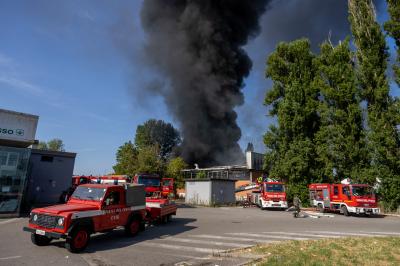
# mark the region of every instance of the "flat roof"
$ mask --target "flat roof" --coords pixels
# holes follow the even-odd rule
[[[183,169],[182,172],[189,172],[196,171],[194,172],[201,171],[213,171],[230,170],[248,170],[247,166],[243,165],[234,165],[230,166],[218,166],[206,168],[201,168],[187,169]]]
[[[74,158],[76,157],[76,153],[70,152],[53,151],[49,150],[35,149],[33,149],[31,150],[32,154],[46,155],[53,156],[67,157]]]
[[[239,181],[235,179],[219,178],[203,178],[199,179],[195,178],[187,178],[189,179],[184,179],[185,182],[196,182],[213,181],[227,181],[234,182]]]
[[[10,110],[2,109],[0,107],[0,113],[3,112],[3,113],[7,113],[16,115],[20,115],[27,116],[38,119],[39,117],[40,116],[26,113],[18,112]]]

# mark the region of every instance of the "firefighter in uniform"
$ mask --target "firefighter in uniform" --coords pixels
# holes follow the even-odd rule
[[[300,212],[300,207],[301,201],[297,195],[295,195],[293,200],[293,204],[295,209],[295,211],[298,215]]]

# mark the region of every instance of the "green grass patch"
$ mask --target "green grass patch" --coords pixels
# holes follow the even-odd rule
[[[400,237],[379,237],[371,238],[353,237],[351,238],[329,239],[301,241],[290,241],[273,244],[258,246],[246,251],[254,254],[263,256],[262,260],[257,262],[256,265],[336,265],[400,265]],[[256,263],[250,263],[251,266]]]

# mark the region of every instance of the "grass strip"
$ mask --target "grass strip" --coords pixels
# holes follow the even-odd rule
[[[262,259],[249,264],[250,265],[329,265],[400,265],[400,237],[348,237],[350,238],[329,239],[298,241],[287,241],[274,244],[260,245],[250,249],[242,250],[241,252],[257,255],[263,255]]]

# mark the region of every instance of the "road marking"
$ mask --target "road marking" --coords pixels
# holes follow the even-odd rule
[[[190,251],[195,252],[212,254],[213,253],[219,253],[224,251],[226,250],[216,249],[205,248],[193,247],[186,246],[174,245],[158,243],[149,243],[143,242],[145,243],[140,243],[140,246],[145,246],[161,248],[178,250],[187,251],[191,252]]]
[[[6,257],[0,258],[0,260],[4,260],[13,259],[21,258],[23,256],[9,256],[11,257]]]
[[[177,241],[175,242],[191,243],[206,244],[211,245],[222,246],[226,246],[237,247],[242,248],[251,246],[252,245],[235,243],[223,242],[219,242],[202,240],[192,239],[185,239],[181,238],[169,237],[162,240]]]
[[[306,231],[309,232],[313,232],[327,234],[335,235],[350,236],[385,236],[383,235],[373,234],[367,233],[349,232],[340,232],[322,231]]]
[[[262,233],[269,234],[281,234],[288,235],[305,236],[314,237],[325,238],[329,237],[330,238],[341,238],[342,236],[329,235],[325,234],[319,234],[305,233],[301,233],[283,232],[264,232]]]
[[[277,239],[294,240],[310,240],[310,238],[299,237],[283,236],[264,235],[261,234],[245,233],[225,233],[229,235],[244,236],[256,237],[263,238],[273,238]]]
[[[400,232],[373,232],[361,231],[359,232],[366,233],[375,234],[390,235],[400,235]]]
[[[0,221],[0,225],[11,223],[19,220],[21,220],[24,218],[12,218],[14,219],[9,219],[4,221]]]
[[[191,235],[191,237],[203,238],[216,239],[226,240],[241,241],[246,242],[265,243],[271,243],[276,242],[278,241],[272,240],[262,240],[254,238],[234,237],[221,236],[209,235]]]

